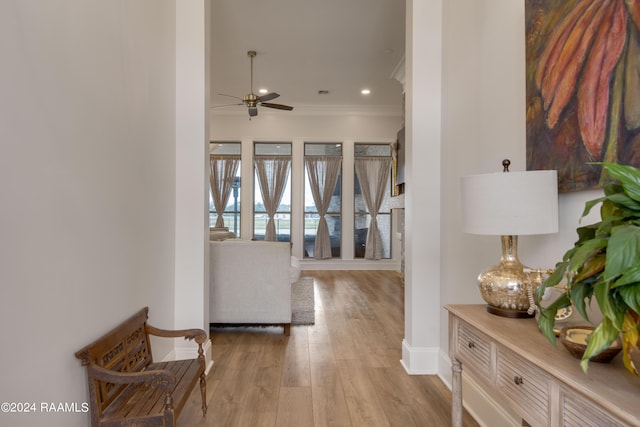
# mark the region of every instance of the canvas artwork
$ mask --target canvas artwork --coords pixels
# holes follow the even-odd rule
[[[590,162],[613,162],[640,167],[640,0],[526,0],[526,92],[527,170],[558,169],[559,191],[565,192],[582,190],[601,186],[601,167]]]

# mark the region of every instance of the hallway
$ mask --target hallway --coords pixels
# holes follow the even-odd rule
[[[179,420],[179,426],[298,426],[450,426],[451,394],[437,376],[409,376],[400,364],[404,322],[403,307],[403,287],[399,274],[389,271],[305,271],[302,275],[315,277],[315,326],[292,326],[290,338],[283,336],[281,327],[216,329],[211,331],[213,357],[215,364],[208,377],[209,410],[205,420],[201,415],[199,394],[194,394]],[[478,426],[465,412],[464,426]]]

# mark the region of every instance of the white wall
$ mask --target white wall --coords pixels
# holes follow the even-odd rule
[[[0,147],[0,287],[0,321],[3,347],[0,356],[0,402],[35,402],[39,408],[40,402],[86,403],[87,399],[85,372],[73,353],[146,304],[150,306],[151,321],[164,328],[174,325],[175,119],[175,4],[174,0],[106,1],[70,0],[55,1],[7,0],[0,2]],[[88,414],[0,414],[0,426],[86,426],[89,422]],[[168,342],[156,348],[156,356],[164,357],[173,346]]]
[[[229,107],[229,109],[213,109],[210,118],[210,137],[217,140],[245,138],[275,139],[282,138],[286,140],[293,138],[307,139],[311,138],[333,140],[339,138],[347,138],[363,141],[374,139],[388,139],[395,140],[397,131],[401,128],[401,112],[397,109],[370,109],[342,107],[331,108],[296,106],[293,111],[288,112],[264,108],[260,109],[257,117],[250,120],[243,107]],[[402,88],[398,83],[398,97],[402,96]]]
[[[500,246],[498,238],[462,234],[460,223],[459,180],[463,175],[501,171],[501,160],[508,157],[512,163],[511,170],[525,170],[525,50],[524,3],[510,0],[450,0],[443,3],[443,55],[442,220],[442,278],[440,286],[442,305],[453,303],[483,303],[476,286],[477,273],[499,260]],[[519,254],[522,262],[532,267],[552,268],[576,239],[575,231],[585,201],[600,195],[599,190],[559,195],[560,232],[556,235],[525,237],[519,238]],[[440,348],[444,354],[448,348],[447,321],[446,311],[440,310]],[[447,355],[442,355],[439,373],[447,382],[450,378],[450,367]],[[494,419],[485,425],[504,425]]]

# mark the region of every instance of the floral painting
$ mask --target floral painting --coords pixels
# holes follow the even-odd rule
[[[566,192],[599,187],[601,180],[601,168],[591,162],[615,162],[640,167],[640,0],[526,0],[526,22],[527,170],[558,169],[559,191]]]

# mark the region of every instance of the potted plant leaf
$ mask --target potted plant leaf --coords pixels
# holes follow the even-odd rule
[[[565,292],[550,305],[542,309],[537,323],[545,336],[555,345],[554,323],[557,310],[572,305],[584,318],[588,319],[587,308],[594,297],[603,318],[591,334],[581,362],[583,371],[587,371],[589,359],[606,350],[619,336],[622,340],[624,366],[635,375],[639,375],[630,354],[638,348],[638,333],[640,326],[640,232],[640,169],[630,166],[603,162],[604,174],[610,178],[604,188],[604,196],[586,203],[582,216],[586,216],[596,206],[600,204],[601,221],[577,229],[578,239],[573,248],[567,251],[553,273],[535,292],[539,302],[547,288],[557,286],[566,278]]]

